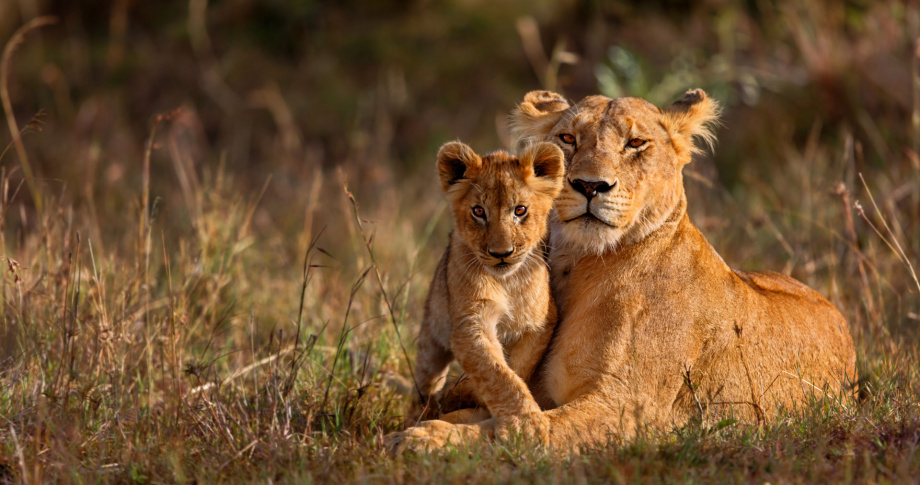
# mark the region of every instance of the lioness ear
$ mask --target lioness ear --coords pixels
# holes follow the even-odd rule
[[[525,149],[519,157],[519,161],[524,179],[535,191],[548,195],[553,198],[557,197],[563,186],[564,166],[564,154],[558,146],[552,143],[542,142]]]
[[[526,94],[522,102],[512,113],[510,122],[513,145],[519,149],[545,140],[550,131],[570,105],[561,95],[548,91],[532,91]]]
[[[712,150],[715,140],[715,135],[712,130],[714,125],[718,124],[718,120],[721,110],[717,102],[713,100],[701,89],[688,90],[682,98],[663,110],[664,117],[663,124],[668,132],[680,160],[684,164],[689,162],[693,153],[699,153],[703,150],[694,143],[693,138],[697,137]]]
[[[442,188],[446,193],[452,186],[464,178],[470,168],[477,168],[481,166],[481,159],[467,144],[457,141],[447,143],[440,148],[437,158],[437,166]]]

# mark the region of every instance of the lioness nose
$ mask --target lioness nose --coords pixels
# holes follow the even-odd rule
[[[492,256],[499,259],[503,259],[511,255],[514,251],[513,246],[512,248],[502,249],[494,251],[489,248],[488,253]]]
[[[587,181],[580,179],[576,179],[574,180],[569,180],[570,185],[579,193],[585,196],[589,200],[596,196],[599,193],[603,193],[608,191],[615,187],[617,183],[616,181],[611,185],[604,181]]]

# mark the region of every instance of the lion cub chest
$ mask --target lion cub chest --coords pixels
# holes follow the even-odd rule
[[[522,334],[540,329],[547,324],[547,315],[549,311],[550,293],[548,271],[542,263],[529,270],[522,270],[522,275],[513,279],[509,278],[499,283],[500,290],[495,292],[493,300],[500,315],[496,320],[495,332],[498,339],[506,348],[520,338]]]
[[[449,285],[452,331],[463,331],[466,325],[478,325],[487,333],[495,336],[505,348],[520,339],[522,334],[540,329],[546,324],[550,301],[549,275],[545,265],[541,262],[535,262],[505,278],[484,274],[462,281],[451,281]]]

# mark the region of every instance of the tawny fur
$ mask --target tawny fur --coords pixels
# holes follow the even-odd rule
[[[547,217],[562,186],[563,152],[550,143],[537,144],[516,157],[500,150],[481,157],[463,143],[453,142],[441,147],[437,164],[442,186],[450,201],[454,225],[449,244],[440,261],[431,285],[418,341],[418,354],[415,375],[424,406],[435,408],[438,402],[432,398],[443,385],[449,363],[456,357],[468,378],[460,385],[445,390],[462,399],[472,396],[505,425],[519,428],[517,422],[542,412],[528,390],[527,383],[549,343],[556,321],[556,310],[550,291],[548,270],[544,260],[543,240],[547,230]],[[489,415],[470,411],[462,411],[441,417],[454,422],[481,420]],[[473,208],[481,209],[481,215],[475,215]]]
[[[550,348],[534,378],[533,394],[546,410],[541,416],[552,446],[563,450],[635,436],[637,428],[645,425],[665,430],[694,418],[713,420],[731,416],[756,423],[773,419],[781,406],[789,409],[811,396],[834,395],[856,379],[855,351],[846,320],[823,296],[790,277],[771,272],[746,272],[730,269],[688,217],[681,170],[697,149],[693,137],[712,143],[711,126],[718,116],[717,104],[697,89],[670,107],[662,110],[641,99],[592,96],[571,107],[560,95],[544,91],[530,92],[513,115],[514,133],[521,146],[547,141],[557,143],[566,153],[566,183],[551,217],[551,281],[560,320]],[[494,421],[459,426],[433,420],[407,431],[404,441],[393,441],[395,448],[431,449],[452,442],[468,441],[494,434]],[[589,199],[572,186],[574,180],[605,183],[612,188]]]

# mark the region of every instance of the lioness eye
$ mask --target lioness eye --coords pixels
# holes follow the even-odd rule
[[[524,216],[527,212],[527,208],[524,206],[517,206],[514,211],[514,214],[519,217]]]
[[[569,144],[574,144],[576,140],[574,136],[570,134],[562,134],[558,136],[564,143]]]
[[[644,139],[638,138],[633,138],[629,140],[628,145],[629,147],[636,148],[640,147],[646,143]]]
[[[476,206],[472,208],[472,212],[474,216],[481,218],[485,216],[485,212],[483,208],[480,206]]]

